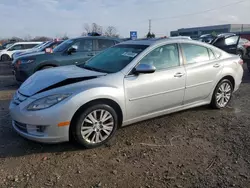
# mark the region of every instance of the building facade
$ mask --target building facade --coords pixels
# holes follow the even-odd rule
[[[250,24],[227,24],[223,25],[219,25],[200,27],[188,28],[184,28],[173,31],[170,32],[170,36],[189,36],[194,39],[196,39],[200,37],[201,35],[206,34],[211,34],[230,33],[235,33],[246,32],[250,32]]]

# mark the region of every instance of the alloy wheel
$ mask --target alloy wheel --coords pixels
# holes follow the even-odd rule
[[[219,107],[222,108],[226,106],[230,100],[231,98],[232,93],[232,89],[230,84],[226,82],[225,82],[223,83],[222,83],[218,89],[217,93],[216,94],[216,101]]]
[[[114,118],[111,114],[111,113],[106,110],[102,109],[98,109],[89,113],[85,118],[81,126],[81,134],[83,139],[88,143],[92,144],[96,144],[100,143],[104,141],[109,137],[112,132],[114,128]]]

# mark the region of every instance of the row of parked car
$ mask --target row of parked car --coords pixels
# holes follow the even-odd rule
[[[65,41],[49,42],[40,47],[23,52],[16,53],[12,56],[13,60],[12,62],[13,72],[15,76],[17,81],[23,82],[31,75],[37,71],[54,67],[68,65],[85,63],[89,59],[94,56],[101,51],[118,43],[122,41],[117,38],[112,38],[97,36],[89,36],[87,37],[82,37],[71,39]],[[56,47],[52,49],[47,48],[56,45]]]

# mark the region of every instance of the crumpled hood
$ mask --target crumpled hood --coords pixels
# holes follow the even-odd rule
[[[30,77],[20,86],[19,91],[22,94],[27,96],[31,96],[38,93],[67,85],[91,79],[93,79],[99,76],[103,76],[107,74],[105,73],[97,72],[88,70],[72,65],[70,66],[65,66],[38,71]]]

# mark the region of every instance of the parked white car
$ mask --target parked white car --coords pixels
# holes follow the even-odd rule
[[[0,51],[0,60],[3,61],[7,61],[12,59],[12,55],[16,52],[19,52],[24,51],[28,49],[30,49],[42,43],[43,42],[17,42],[5,49]]]

